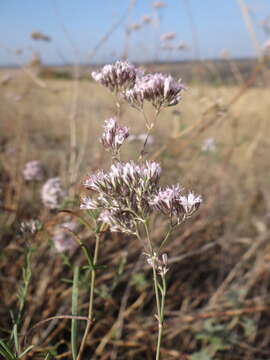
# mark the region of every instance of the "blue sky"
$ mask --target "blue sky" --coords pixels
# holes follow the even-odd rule
[[[133,10],[125,16],[131,0],[0,0],[0,65],[28,62],[34,52],[38,52],[45,64],[60,64],[66,62],[103,62],[115,60],[123,55],[126,45],[125,30],[129,24],[139,23],[142,15],[148,15],[153,16],[153,0],[137,0]],[[131,61],[141,61],[150,60],[157,56],[160,60],[187,59],[196,56],[203,58],[219,58],[222,50],[227,49],[233,57],[240,57],[253,56],[255,52],[240,11],[237,0],[166,0],[167,6],[158,12],[159,26],[157,22],[157,14],[154,15],[154,22],[131,34],[128,43],[128,55]],[[251,10],[252,18],[258,40],[262,44],[267,38],[259,23],[270,14],[270,0],[245,0]],[[175,32],[177,36],[173,44],[184,42],[190,46],[190,51],[160,50],[160,35],[167,32]],[[93,50],[100,40],[124,15],[124,19],[93,56]],[[29,35],[34,31],[39,31],[51,37],[52,42],[33,41]],[[198,47],[196,51],[190,24],[190,13],[195,27]],[[16,49],[22,49],[22,55],[14,55]]]

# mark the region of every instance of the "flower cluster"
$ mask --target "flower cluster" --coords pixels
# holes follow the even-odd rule
[[[199,207],[202,201],[201,196],[196,196],[191,192],[186,196],[182,194],[182,188],[178,185],[173,185],[175,186],[168,187],[164,189],[160,189],[156,195],[152,199],[150,202],[151,206],[155,209],[166,215],[170,216],[170,218],[176,218],[177,222],[178,223],[191,216]]]
[[[150,266],[155,268],[160,276],[165,276],[169,269],[168,266],[168,257],[166,253],[165,253],[160,256],[159,256],[154,252],[155,253],[151,256],[150,254],[146,254],[147,258],[147,262]]]
[[[181,92],[185,89],[182,83],[174,79],[169,75],[165,75],[157,73],[155,74],[149,74],[144,76],[137,80],[137,81],[133,88],[125,91],[123,95],[124,99],[132,106],[140,110],[143,106],[144,101],[148,101],[158,110],[162,108],[175,105],[180,101],[181,97]]]
[[[57,209],[66,196],[66,193],[62,186],[60,178],[56,177],[55,178],[51,178],[46,181],[42,188],[41,193],[42,201],[45,207],[49,208],[50,209]]]
[[[84,182],[84,187],[97,193],[96,198],[88,197],[83,197],[81,205],[81,209],[96,210],[101,210],[99,220],[109,225],[112,231],[119,231],[134,234],[136,231],[136,225],[150,214],[154,209],[172,218],[176,218],[177,224],[189,217],[198,209],[202,200],[200,196],[195,196],[192,192],[186,196],[182,194],[182,190],[179,185],[168,187],[164,189],[159,187],[159,183],[161,171],[160,165],[155,162],[146,162],[145,164],[139,165],[131,161],[126,163],[119,163],[112,165],[108,173],[100,171],[95,174],[88,177]]]
[[[22,221],[20,225],[20,229],[23,234],[26,235],[33,235],[37,233],[40,229],[41,227],[41,223],[37,220],[31,219],[27,221]]]
[[[138,69],[126,62],[117,61],[114,65],[107,65],[102,68],[100,72],[93,72],[92,75],[97,82],[108,88],[113,92],[120,92],[124,100],[125,100],[132,106],[140,110],[142,109],[145,101],[150,102],[155,108],[159,110],[163,107],[177,105],[181,98],[181,93],[184,87],[181,81],[177,81],[169,75],[164,75],[159,73],[143,75],[142,71]]]
[[[111,118],[107,120],[105,120],[104,131],[102,135],[101,141],[105,149],[111,150],[114,155],[117,154],[121,146],[125,140],[126,139],[127,139],[129,135],[129,131],[127,127],[118,125],[117,121],[115,118]]]
[[[81,209],[89,209],[94,210],[98,209],[101,211],[100,220],[110,225],[112,231],[120,231],[133,234],[136,230],[136,223],[147,216],[151,210],[149,203],[149,198],[157,191],[161,170],[160,165],[155,162],[149,162],[139,165],[131,161],[126,163],[119,163],[112,165],[108,174],[100,171],[96,174],[88,177],[84,183],[85,188],[98,193],[95,199],[88,197],[82,199]]]
[[[42,181],[44,177],[44,169],[40,161],[38,160],[32,160],[34,161],[27,162],[22,172],[23,174],[24,179],[27,181]]]
[[[110,91],[115,92],[123,91],[130,88],[134,86],[136,79],[140,73],[140,71],[136,67],[132,65],[127,62],[118,61],[114,64],[106,65],[98,72],[92,72],[92,76],[95,81],[108,88]]]

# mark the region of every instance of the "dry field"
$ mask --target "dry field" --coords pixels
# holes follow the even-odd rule
[[[208,82],[186,82],[187,89],[178,105],[163,110],[153,134],[153,144],[149,145],[147,158],[158,160],[162,165],[162,183],[167,184],[178,182],[202,195],[204,201],[196,215],[175,232],[166,248],[170,261],[165,319],[165,332],[162,347],[162,359],[219,360],[265,360],[270,358],[270,318],[269,314],[270,266],[270,124],[269,120],[270,108],[268,72],[265,68],[256,75],[256,80],[239,84],[213,86]],[[85,175],[101,168],[108,168],[110,160],[99,141],[104,120],[116,114],[115,101],[109,92],[89,79],[79,81],[30,76],[21,70],[6,70],[0,71],[0,193],[0,338],[8,340],[12,326],[12,317],[16,316],[21,303],[22,295],[18,298],[19,289],[25,289],[22,272],[28,254],[32,253],[28,268],[31,273],[24,300],[20,323],[20,346],[36,345],[24,359],[71,359],[70,332],[70,319],[64,318],[38,323],[50,317],[71,314],[72,281],[75,264],[80,267],[78,306],[78,315],[87,316],[89,270],[85,269],[86,262],[80,249],[71,254],[56,252],[51,236],[57,224],[84,215],[79,209],[79,198],[83,191],[81,183]],[[84,359],[152,360],[155,348],[156,322],[153,316],[154,296],[151,280],[151,270],[145,262],[139,242],[130,236],[106,232],[102,239],[94,307],[94,321],[87,343]],[[46,177],[60,177],[70,197],[61,208],[72,212],[50,211],[43,206],[40,197],[41,183],[26,182],[21,174],[25,164],[31,160],[40,160],[45,167]],[[121,109],[121,123],[129,125],[131,134],[139,135],[146,132],[143,119],[138,112],[124,104]],[[38,218],[43,228],[34,236],[27,237],[20,232],[21,221]],[[139,139],[124,145],[123,160],[137,159]],[[83,226],[78,232],[88,248],[93,251],[94,236]],[[158,239],[163,222],[157,219],[153,237]],[[214,148],[202,149],[206,139],[214,139]],[[80,320],[78,327],[79,338],[83,333],[85,322]],[[28,332],[37,322],[39,325]],[[9,73],[10,79],[3,80]]]

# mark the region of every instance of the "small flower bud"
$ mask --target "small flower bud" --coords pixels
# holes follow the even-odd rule
[[[101,141],[105,149],[110,150],[116,155],[118,152],[125,139],[127,139],[129,135],[129,131],[127,127],[117,125],[117,120],[114,118],[110,118],[112,119],[105,120],[104,130],[105,130],[102,136]]]
[[[202,201],[202,200],[201,196],[197,196],[193,193],[191,192],[186,196],[180,196],[180,202],[185,212],[186,216],[191,216],[199,207]]]

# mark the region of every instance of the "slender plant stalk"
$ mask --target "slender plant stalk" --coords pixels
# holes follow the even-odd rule
[[[88,320],[83,337],[77,358],[77,360],[81,360],[82,358],[83,353],[90,327],[92,323],[93,317],[93,312],[94,292],[95,287],[96,271],[96,266],[98,258],[100,240],[100,236],[99,232],[96,236],[95,248],[93,261],[93,265],[94,265],[91,271],[90,290],[89,299],[88,316]]]
[[[159,289],[159,285],[157,277],[156,265],[154,261],[153,261],[152,265],[154,286],[156,301],[157,310],[158,330],[158,336],[156,352],[156,360],[160,360],[160,351],[163,332],[163,328],[164,308],[165,300],[166,288],[165,277],[163,274],[162,277],[161,302],[160,300]],[[151,241],[147,222],[145,220],[144,224],[148,242],[151,253],[151,254],[154,258],[155,255],[152,245]]]
[[[163,332],[164,314],[165,303],[166,291],[166,284],[165,275],[161,275],[162,277],[162,282],[161,303],[160,314],[159,329],[157,346],[156,353],[156,360],[159,360],[160,358],[160,351],[162,338]]]
[[[142,112],[144,119],[146,123],[147,131],[146,138],[143,145],[142,149],[140,153],[139,160],[143,160],[142,159],[145,154],[145,151],[149,137],[150,136],[152,131],[153,131],[155,125],[159,114],[160,113],[160,109],[156,109],[153,121],[151,122],[153,123],[149,123],[149,121],[146,115],[144,110],[142,110]]]

